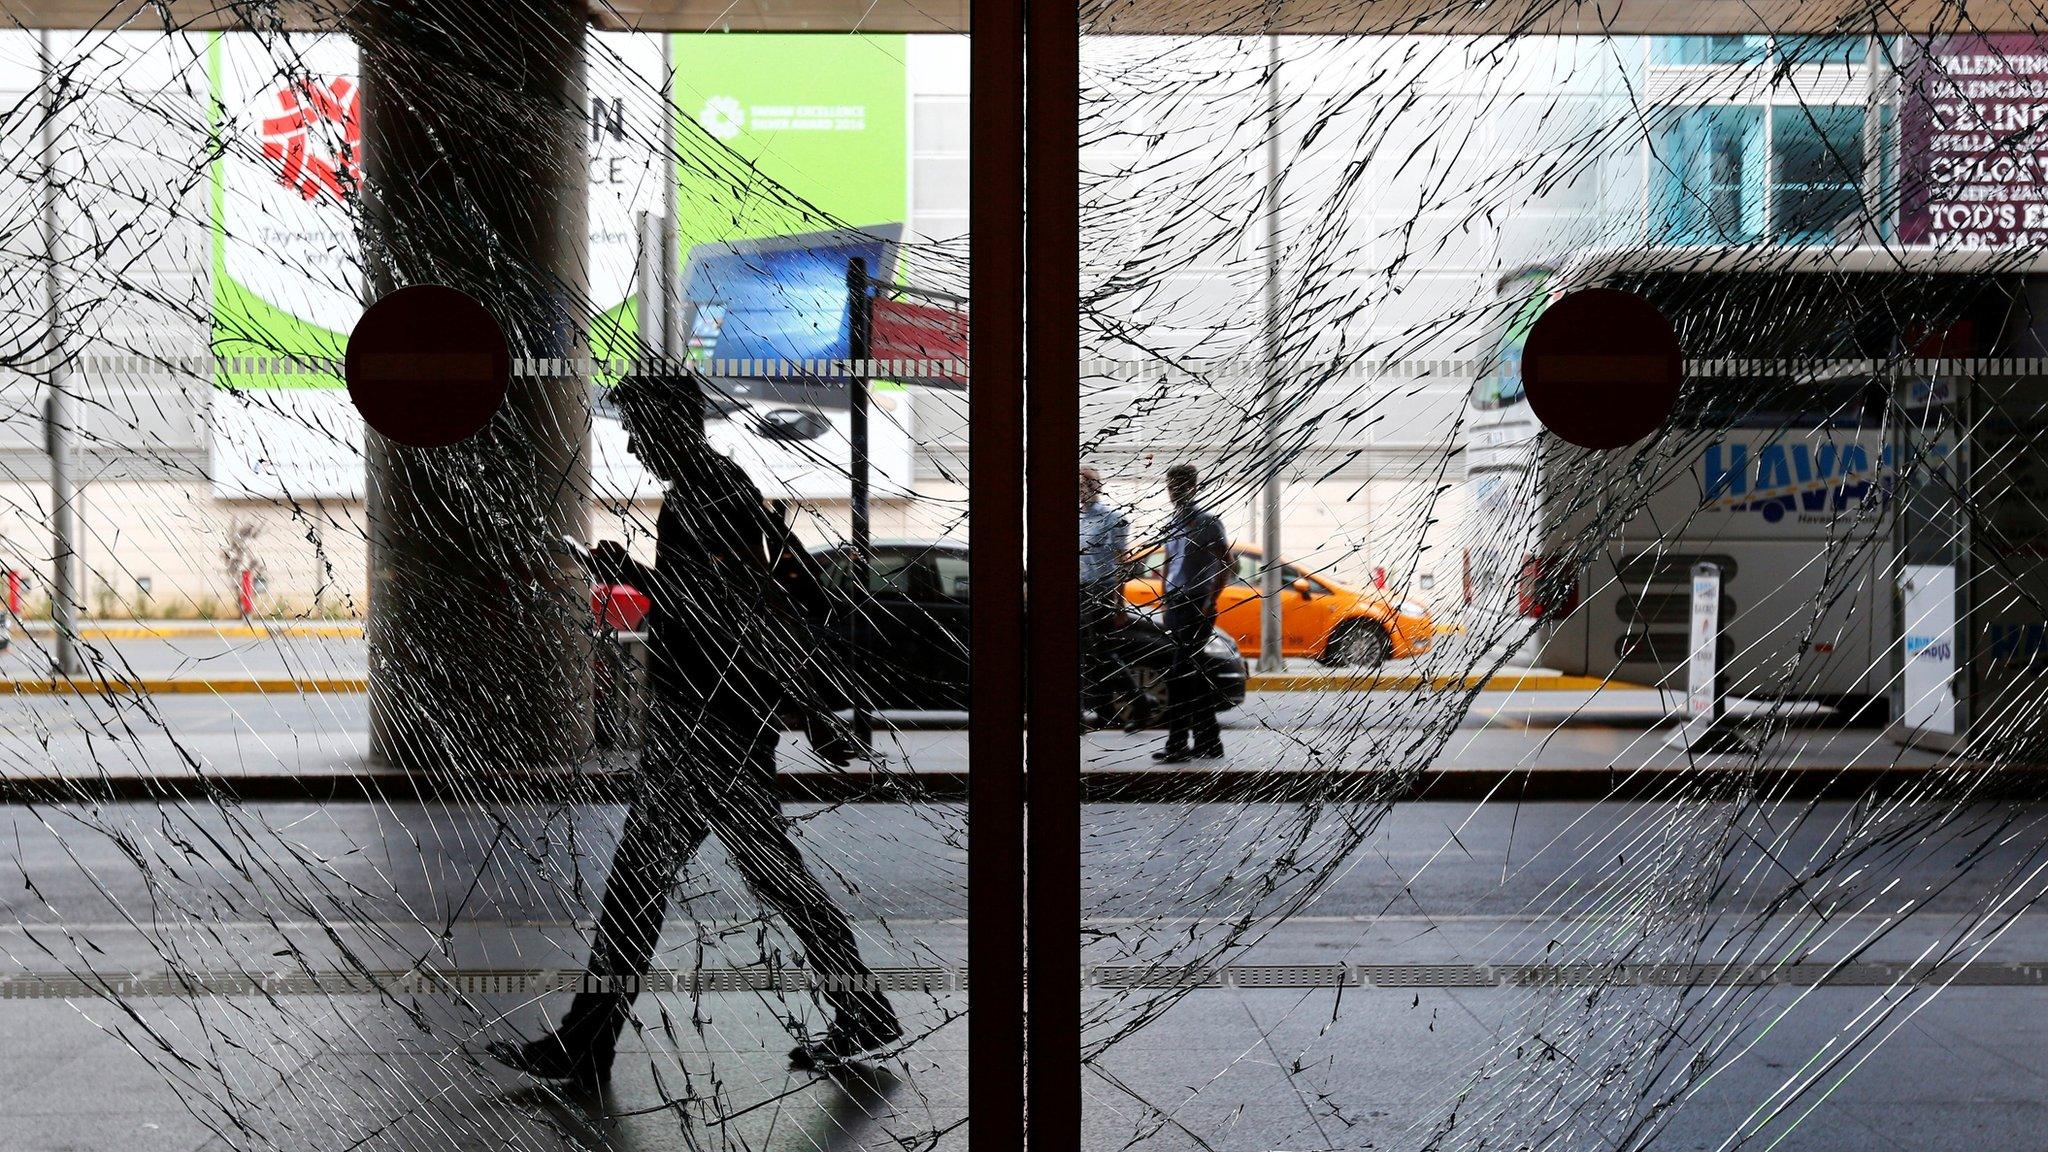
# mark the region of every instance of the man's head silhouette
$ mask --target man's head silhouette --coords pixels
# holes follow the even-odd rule
[[[704,432],[705,401],[701,382],[692,374],[677,372],[658,374],[637,374],[623,378],[611,391],[611,399],[620,412],[628,437],[628,449],[661,481],[674,485],[690,474],[688,463],[690,455],[711,450]]]
[[[1176,509],[1181,510],[1191,507],[1199,489],[1199,474],[1193,466],[1185,464],[1177,464],[1168,468],[1166,475],[1166,488],[1171,502]]]

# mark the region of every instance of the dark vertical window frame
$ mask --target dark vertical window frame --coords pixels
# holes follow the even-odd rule
[[[1018,608],[1024,596],[1024,418],[1023,379],[1024,235],[1024,17],[1021,0],[972,0],[970,28],[970,433],[969,518],[975,569],[970,591],[970,671],[968,915],[969,1004],[968,1069],[968,1144],[979,1152],[1020,1152],[1024,1147],[1024,902],[1024,742],[1025,626]]]
[[[1075,524],[1079,459],[1079,10],[1066,0],[1037,0],[1028,6],[1026,77],[1026,364],[1027,368],[1026,545],[1030,592],[1028,658],[1033,698],[1026,743],[1029,783],[1027,1096],[1030,1119],[1027,1141],[1033,1152],[1067,1152],[1081,1145],[1080,1021],[1081,787],[1078,541]]]

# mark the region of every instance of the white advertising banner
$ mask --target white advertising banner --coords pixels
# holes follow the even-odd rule
[[[1955,628],[1955,569],[1947,565],[1905,565],[1900,577],[1903,607],[1903,670],[1901,679],[1904,698],[1901,721],[1907,728],[1953,736],[1956,730],[1956,700],[1953,681],[1958,667]]]
[[[215,346],[235,368],[220,370],[211,437],[213,491],[225,498],[362,498],[364,491],[362,424],[338,378],[316,373],[274,375],[259,366],[281,355],[338,358],[363,307],[362,275],[350,204],[361,170],[357,51],[347,36],[284,37],[289,53],[274,53],[256,36],[227,32],[213,47],[213,82],[229,144],[215,172]],[[587,116],[590,245],[587,269],[594,355],[605,358],[636,355],[637,213],[662,209],[664,165],[659,158],[670,119],[663,89],[665,37],[606,32],[594,36]],[[740,410],[708,424],[713,444],[736,459],[770,498],[841,499],[847,497],[850,454],[847,412],[798,404],[748,401]],[[870,421],[872,486],[879,497],[908,493],[912,459],[909,393],[879,385]],[[659,489],[626,452],[618,423],[601,406],[593,425],[593,481],[597,494],[609,498],[653,497]]]
[[[347,36],[293,36],[287,41],[296,58],[274,57],[262,37],[226,33],[220,37],[215,87],[222,106],[223,130],[231,134],[219,172],[219,269],[229,283],[216,286],[218,318],[252,330],[230,332],[241,339],[291,341],[324,335],[326,347],[279,349],[286,352],[334,355],[362,309],[361,267],[349,203],[360,181],[360,93],[356,79],[357,51]],[[281,331],[279,321],[295,321],[313,333]]]
[[[637,214],[644,211],[659,214],[663,207],[661,151],[670,121],[663,93],[665,37],[618,33],[597,33],[592,36],[588,82],[591,100],[587,140],[589,185],[588,224],[590,233],[588,289],[594,312],[615,317],[622,332],[637,333],[631,317],[621,314],[621,307],[636,295],[638,259]],[[596,356],[618,355],[594,337]]]
[[[218,391],[211,406],[212,444],[212,486],[217,496],[287,501],[303,499],[360,499],[364,496],[363,422],[345,389],[269,388],[238,392]]]

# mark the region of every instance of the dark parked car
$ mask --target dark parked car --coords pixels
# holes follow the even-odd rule
[[[905,710],[964,710],[968,702],[970,553],[966,545],[951,541],[887,541],[874,544],[866,589],[851,587],[854,569],[849,548],[842,545],[815,553],[858,614],[852,629],[853,662],[869,708]],[[1089,703],[1127,727],[1147,726],[1161,719],[1170,646],[1154,611],[1127,605],[1107,636],[1107,665],[1115,670],[1104,694]],[[1203,652],[1226,709],[1244,702],[1247,668],[1233,639],[1218,631]]]

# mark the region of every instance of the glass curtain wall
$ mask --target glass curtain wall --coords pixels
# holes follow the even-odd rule
[[[0,495],[9,599],[1,665],[9,864],[33,899],[10,906],[0,1034],[25,1061],[0,1110],[7,1147],[464,1148],[929,1146],[964,1136],[965,975],[969,544],[967,508],[966,37],[598,32],[572,4],[295,8],[287,26],[0,34],[0,112],[4,114]],[[415,443],[407,430],[467,404],[499,387],[452,442]],[[365,423],[366,397],[382,387],[387,423]],[[380,307],[398,343],[364,337]]]

